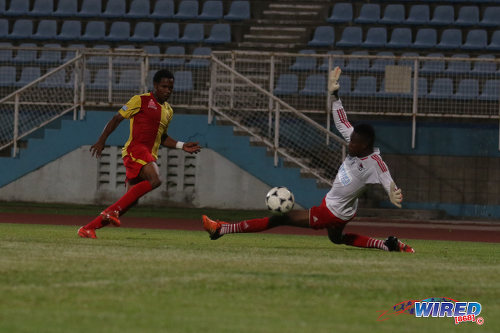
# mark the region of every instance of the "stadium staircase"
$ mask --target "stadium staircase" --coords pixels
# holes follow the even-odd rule
[[[324,20],[324,12],[328,9],[329,1],[311,1],[279,0],[266,2],[252,23],[247,33],[243,34],[242,41],[237,44],[240,49],[255,50],[289,51],[303,48],[303,45],[307,43],[310,33],[317,24],[317,22]]]

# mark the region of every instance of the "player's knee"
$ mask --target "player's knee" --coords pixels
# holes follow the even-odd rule
[[[150,182],[153,189],[157,188],[158,187],[162,184],[162,180],[158,177],[151,179]]]
[[[269,222],[270,226],[275,226],[286,225],[290,224],[290,217],[286,214],[282,214],[284,215],[274,215],[269,218]]]
[[[328,233],[328,237],[330,240],[332,242],[336,244],[342,244],[342,233],[338,233],[329,231]]]

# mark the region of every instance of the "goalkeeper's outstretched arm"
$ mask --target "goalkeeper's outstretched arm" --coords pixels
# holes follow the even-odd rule
[[[335,125],[337,129],[341,134],[348,143],[353,131],[353,127],[348,120],[345,111],[339,98],[338,97],[338,91],[340,87],[338,80],[339,80],[341,73],[340,67],[337,67],[329,73],[329,78],[328,85],[329,93],[333,95],[334,100],[332,104],[332,112],[334,120]]]

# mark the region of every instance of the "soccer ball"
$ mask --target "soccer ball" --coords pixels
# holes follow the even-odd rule
[[[293,208],[294,204],[294,197],[292,192],[285,187],[274,187],[266,194],[266,204],[269,210],[270,210],[274,213],[287,213]]]

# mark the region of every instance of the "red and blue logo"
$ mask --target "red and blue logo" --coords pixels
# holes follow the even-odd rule
[[[378,317],[378,321],[384,321],[388,319],[390,315],[400,315],[404,314],[414,316],[417,318],[453,318],[456,325],[466,322],[474,322],[479,325],[484,325],[484,318],[479,316],[482,310],[482,305],[478,302],[462,302],[446,297],[433,297],[421,300],[412,300],[401,302],[393,306],[391,311],[378,311],[383,313]]]

